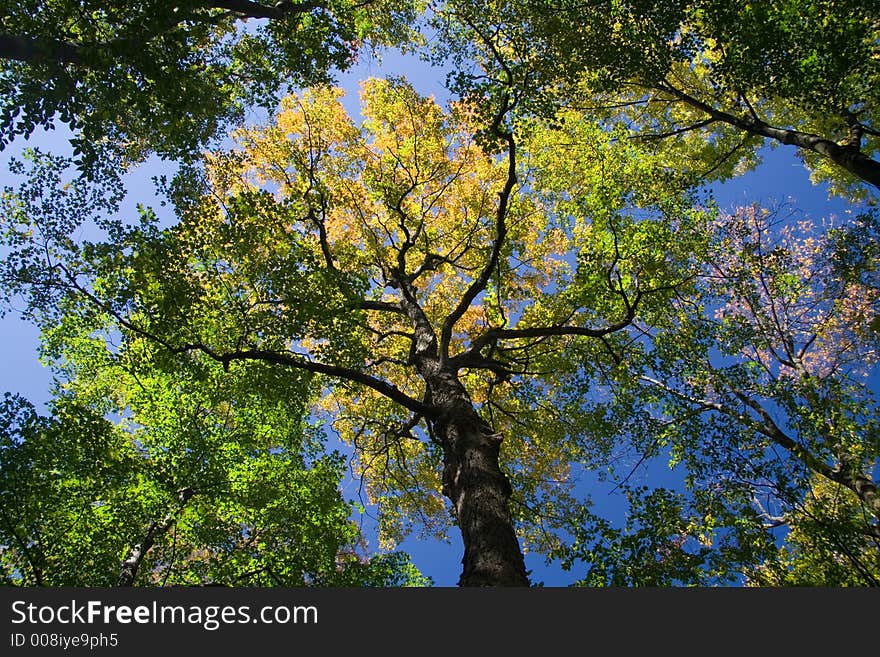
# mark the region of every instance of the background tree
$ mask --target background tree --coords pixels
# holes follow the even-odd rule
[[[785,0],[757,3],[732,3],[721,0],[677,0],[656,3],[605,1],[532,0],[514,3],[490,2],[446,2],[437,24],[447,36],[440,57],[457,57],[456,79],[458,88],[481,94],[494,85],[515,85],[539,115],[552,116],[561,107],[581,109],[586,119],[624,124],[636,139],[655,141],[662,148],[680,147],[679,156],[689,158],[703,150],[702,176],[709,180],[728,177],[737,167],[754,164],[755,149],[763,143],[794,145],[818,180],[827,180],[841,193],[876,196],[880,181],[876,124],[879,14],[875,3]]]
[[[642,454],[668,454],[671,464],[681,464],[702,517],[719,527],[747,530],[735,544],[752,552],[760,543],[759,531],[788,527],[793,553],[784,548],[780,559],[764,551],[765,565],[752,581],[852,583],[873,584],[880,519],[877,491],[877,411],[871,377],[876,373],[878,292],[877,280],[876,217],[870,213],[824,227],[793,214],[750,207],[719,218],[700,281],[689,296],[676,298],[669,311],[678,318],[661,328],[638,324],[642,338],[616,353],[614,359],[627,365],[611,374],[611,402],[596,409],[608,415],[607,427],[617,436],[627,435]],[[812,549],[835,558],[823,569],[803,551]]]
[[[360,552],[358,527],[351,518],[354,508],[339,493],[345,463],[340,453],[326,453],[318,435],[306,423],[302,409],[308,385],[295,373],[251,365],[235,366],[227,374],[216,363],[178,359],[163,370],[155,366],[154,346],[142,340],[120,355],[107,350],[101,317],[69,317],[46,338],[47,351],[63,358],[64,384],[51,405],[51,415],[43,418],[25,401],[7,394],[3,404],[0,461],[2,571],[7,584],[35,586],[230,585],[236,586],[419,585],[426,582],[402,553],[377,554],[370,560]]]
[[[193,156],[226,125],[239,122],[255,106],[273,110],[283,89],[327,81],[333,69],[342,70],[351,65],[362,45],[407,42],[413,35],[416,5],[408,0],[327,0],[283,2],[184,0],[180,2],[95,2],[88,0],[49,2],[0,2],[0,148],[18,135],[28,137],[37,126],[52,129],[58,119],[74,131],[73,148],[82,165],[92,168],[110,151],[123,154],[128,161],[139,162],[152,151],[171,158]]]
[[[865,532],[866,517],[864,505],[850,489],[818,477],[810,487],[803,504],[792,508],[784,519],[790,529],[777,555],[748,572],[747,586],[878,586],[880,579],[878,540],[875,533]]]
[[[573,585],[594,587],[615,586],[640,587],[699,586],[740,585],[746,572],[775,558],[775,538],[766,532],[751,501],[741,496],[701,494],[699,489],[682,486],[667,488],[649,480],[649,485],[632,485],[627,481],[634,471],[614,467],[608,476],[618,479],[627,502],[622,522],[600,515],[585,504],[567,516],[570,539],[559,544],[549,557],[558,560],[564,569],[580,575]]]

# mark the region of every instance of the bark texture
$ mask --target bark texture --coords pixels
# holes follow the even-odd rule
[[[441,410],[440,418],[434,424],[436,434],[442,442],[444,452],[443,493],[452,502],[464,545],[463,568],[459,586],[528,586],[529,582],[522,553],[515,531],[509,505],[512,489],[506,476],[501,470],[499,458],[502,436],[494,433],[479,417],[463,386],[451,375],[446,375],[444,384],[432,392]]]

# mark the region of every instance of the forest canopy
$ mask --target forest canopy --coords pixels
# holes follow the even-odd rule
[[[0,573],[8,585],[424,586],[433,583],[399,547],[407,539],[461,538],[460,586],[535,586],[525,558],[539,558],[581,586],[872,586],[880,583],[880,512],[876,394],[880,297],[876,104],[880,16],[870,5],[829,1],[748,3],[527,0],[520,2],[191,2],[124,6],[118,2],[0,3],[0,143],[16,151],[0,201],[5,309],[40,329],[39,357],[53,372],[52,401],[42,410],[10,389],[0,409]],[[763,164],[769,148],[789,149],[843,212],[755,198],[724,208],[714,194]],[[359,56],[402,48],[448,88],[448,103],[419,92],[414,80],[380,73],[347,90],[334,82]],[[125,174],[155,155],[176,166],[154,191],[125,188]],[[73,156],[28,147],[34,129],[65,125],[72,136]],[[364,503],[377,518],[374,537],[357,522]],[[599,502],[599,489],[619,500],[616,514]],[[346,498],[347,479],[357,482],[363,499]],[[266,121],[248,120],[257,106],[271,111]]]

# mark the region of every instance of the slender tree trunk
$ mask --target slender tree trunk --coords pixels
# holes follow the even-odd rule
[[[157,539],[169,530],[173,526],[177,516],[196,492],[193,488],[184,488],[178,492],[178,505],[166,515],[162,521],[152,521],[145,530],[141,542],[133,546],[121,564],[117,586],[122,587],[130,587],[134,584],[144,558],[154,545]]]
[[[502,438],[491,430],[479,417],[463,386],[451,374],[440,388],[432,388],[433,401],[442,411],[439,419],[434,421],[434,430],[444,447],[443,491],[453,504],[464,544],[463,569],[458,586],[528,586],[529,582],[522,553],[514,528],[509,506],[512,491],[509,481],[500,468],[499,454]]]
[[[144,557],[154,545],[156,531],[159,524],[154,522],[148,527],[142,542],[133,546],[120,566],[120,571],[117,586],[122,587],[129,587],[133,586]]]

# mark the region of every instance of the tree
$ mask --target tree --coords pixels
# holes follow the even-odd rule
[[[98,333],[99,319],[90,324],[70,315],[46,340],[47,350],[62,349],[66,381],[51,405],[51,416],[42,418],[26,400],[6,394],[2,407],[0,434],[0,561],[6,584],[32,586],[232,585],[237,586],[419,585],[425,582],[403,554],[377,554],[369,560],[359,554],[357,525],[350,519],[354,508],[338,492],[345,462],[339,453],[325,453],[318,437],[305,422],[301,408],[308,387],[297,374],[241,365],[226,374],[215,363],[177,360],[166,371],[156,367],[149,343],[131,344],[126,354],[112,354]]]
[[[694,494],[708,490],[717,508],[704,510],[719,525],[752,523],[754,532],[788,526],[790,542],[778,558],[764,552],[765,565],[753,573],[751,581],[784,583],[873,584],[880,516],[876,474],[880,445],[876,437],[877,410],[871,380],[878,357],[877,315],[880,292],[877,282],[876,215],[870,212],[823,228],[793,213],[749,207],[719,218],[700,281],[690,296],[676,299],[670,312],[678,315],[674,329],[639,325],[645,339],[614,356],[629,367],[616,373],[619,386],[608,407],[610,431],[629,434],[643,452],[667,450],[673,463],[682,463]],[[824,568],[806,552],[837,556]]]
[[[567,502],[563,479],[582,446],[578,399],[560,399],[560,407],[543,406],[539,399],[568,394],[559,381],[577,377],[594,352],[641,313],[657,312],[685,274],[696,243],[675,236],[674,229],[704,220],[689,201],[660,178],[632,193],[632,180],[651,180],[659,163],[599,129],[585,131],[579,148],[600,158],[582,158],[575,172],[541,166],[556,156],[547,150],[552,134],[535,128],[521,152],[502,103],[484,139],[496,142],[495,155],[474,143],[476,114],[463,104],[446,113],[401,81],[373,81],[363,87],[363,125],[357,126],[341,107],[338,91],[323,87],[286,99],[274,126],[239,132],[240,149],[209,156],[204,177],[189,171],[170,187],[179,221],[163,230],[145,209],[137,226],[112,225],[109,241],[79,245],[68,239],[72,226],[59,225],[57,207],[67,204],[63,217],[84,222],[89,207],[78,199],[82,184],[56,194],[62,164],[56,161],[21,190],[7,192],[7,243],[15,248],[3,278],[10,290],[31,295],[30,309],[51,324],[60,298],[81,314],[93,307],[114,318],[123,343],[146,336],[171,355],[199,354],[225,367],[252,362],[321,376],[328,390],[323,407],[334,412],[334,429],[359,448],[373,498],[382,504],[382,535],[394,539],[413,516],[448,525],[440,492],[447,498],[465,545],[461,585],[528,584],[515,526],[537,535],[535,506]],[[593,195],[569,196],[577,186],[593,185]],[[512,477],[521,509],[511,514]]]
[[[549,1],[535,0],[524,2],[447,2],[437,24],[448,36],[441,55],[458,57],[456,76],[459,88],[484,93],[487,87],[513,85],[521,89],[537,114],[550,117],[561,107],[580,108],[588,119],[626,124],[636,139],[682,143],[682,153],[690,153],[697,142],[715,146],[712,160],[703,169],[707,179],[729,176],[732,165],[753,163],[755,148],[765,142],[795,146],[818,180],[829,180],[840,193],[876,196],[880,181],[876,119],[878,66],[878,13],[874,3],[786,0],[757,3],[732,3],[721,0],[675,0],[657,3]],[[476,59],[483,65],[477,69],[467,63]]]
[[[0,12],[0,148],[19,135],[26,137],[38,126],[52,129],[57,119],[74,130],[73,150],[87,170],[99,165],[109,149],[135,164],[154,151],[167,158],[191,157],[230,122],[237,123],[255,106],[273,109],[286,85],[307,85],[329,80],[330,70],[347,68],[365,43],[402,43],[411,38],[416,6],[405,0],[325,0],[269,3],[247,0],[160,2],[99,2],[83,0],[58,2],[2,2]]]
[[[488,99],[517,88],[523,113],[543,118],[556,127],[558,143],[567,144],[579,123],[588,122],[634,142],[667,161],[667,173],[688,184],[723,181],[756,165],[763,141],[796,145],[817,179],[829,180],[832,191],[872,202],[879,182],[873,114],[877,61],[876,8],[824,2],[733,5],[713,2],[664,2],[649,9],[638,3],[450,3],[438,22],[447,37],[439,53],[457,58],[453,80],[461,94]],[[631,391],[611,384],[606,440],[612,442],[627,434],[646,459],[674,446],[673,464],[686,459],[689,481],[695,493],[707,487],[725,502],[711,512],[709,500],[696,500],[719,527],[734,521],[734,534],[751,518],[753,482],[770,482],[771,498],[784,498],[783,508],[795,508],[805,496],[811,472],[857,492],[868,518],[860,531],[870,544],[876,518],[874,407],[868,385],[852,383],[850,363],[837,363],[843,369],[823,377],[760,383],[747,377],[749,364],[724,369],[707,358],[715,349],[736,359],[735,344],[750,337],[723,335],[710,327],[702,314],[713,309],[681,296],[682,316],[651,328],[637,321],[629,328],[646,333],[612,355],[621,365],[609,380],[628,377],[628,368],[644,373],[654,390]],[[811,268],[800,255],[751,262],[751,281],[777,280],[775,304],[795,309],[814,304],[838,325],[795,326],[808,318],[799,316],[783,329],[806,332],[769,338],[752,333],[755,345],[769,339],[782,359],[793,355],[782,348],[792,342],[814,357],[821,343],[842,358],[853,345],[866,375],[871,372],[874,331],[867,326],[875,315],[871,285],[847,286],[840,272],[824,271],[829,287],[818,292],[821,302],[790,283],[795,271]],[[863,265],[873,257],[871,231],[857,222],[841,227],[866,239],[849,239],[849,256]],[[715,377],[728,384],[726,403],[688,387]],[[709,253],[708,263],[728,262],[730,249],[748,259],[735,241]],[[751,295],[756,326],[772,326],[772,319],[762,315],[767,299]],[[741,281],[722,277],[714,299],[727,298]],[[836,428],[831,432],[802,425],[804,412]],[[738,545],[747,555],[761,539],[750,530]],[[779,427],[777,404],[798,426]],[[827,254],[810,281],[819,286],[821,267],[830,267]],[[864,294],[858,304],[842,292]],[[649,355],[639,350],[645,343],[657,346]],[[587,515],[587,520],[599,534],[605,530]],[[594,384],[584,384],[582,393],[597,389]],[[670,336],[690,335],[680,343]],[[781,459],[772,449],[787,450]]]
[[[859,368],[844,359],[853,350],[869,370],[876,336],[874,229],[870,213],[811,243],[793,233],[765,251],[767,227],[742,228],[748,213],[721,218],[699,186],[736,175],[757,163],[764,139],[796,144],[843,192],[868,197],[877,181],[872,116],[877,60],[875,11],[824,1],[806,3],[803,27],[795,3],[779,1],[764,9],[707,1],[661,3],[648,10],[639,3],[507,3],[446,3],[437,10],[441,56],[452,55],[462,100],[445,111],[400,79],[364,83],[362,124],[345,114],[338,90],[319,85],[285,99],[273,124],[236,132],[237,147],[188,162],[164,189],[174,216],[161,220],[150,208],[128,223],[114,214],[120,190],[113,176],[93,175],[91,183],[65,178],[66,161],[36,154],[30,181],[4,192],[2,211],[7,257],[0,278],[62,354],[71,339],[98,331],[122,361],[134,362],[144,347],[157,371],[211,366],[229,376],[256,367],[312,384],[309,411],[354,447],[367,493],[380,509],[380,536],[389,546],[415,527],[440,535],[456,524],[465,544],[461,585],[529,584],[522,550],[541,552],[568,565],[587,560],[586,584],[662,585],[772,580],[805,564],[796,546],[822,542],[831,554],[845,548],[870,573],[871,519],[852,532],[851,513],[825,514],[841,525],[822,535],[807,519],[812,485],[830,482],[852,492],[870,515],[876,510],[874,415],[868,387],[852,376]],[[594,514],[574,482],[591,470],[606,470],[629,495],[632,516],[621,530]],[[684,491],[638,488],[614,461],[625,446],[642,462],[667,456],[685,468]],[[771,526],[788,520],[794,557],[776,552]],[[815,569],[815,577],[849,577]],[[187,133],[174,127],[171,142]]]

